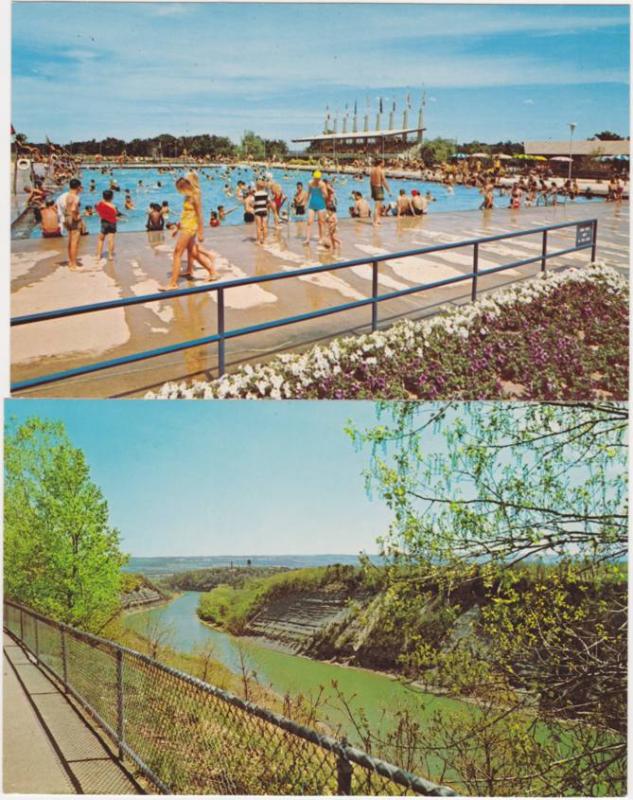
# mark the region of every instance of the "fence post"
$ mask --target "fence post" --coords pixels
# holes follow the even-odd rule
[[[377,331],[378,317],[378,305],[375,299],[378,294],[378,262],[374,261],[372,264],[372,298],[374,298],[374,302],[372,304],[372,332]]]
[[[548,234],[547,230],[543,231],[542,244],[541,272],[545,273],[547,268],[547,248]]]
[[[592,263],[595,262],[596,257],[597,245],[597,236],[598,220],[594,218],[593,225],[593,240],[592,244],[591,257]]]
[[[220,287],[217,291],[217,332],[221,337],[218,343],[218,377],[222,377],[225,373],[225,341],[224,339],[225,325],[224,289]]]
[[[23,643],[24,641],[24,626],[23,609],[21,608],[19,609],[20,613],[20,639]]]
[[[352,780],[353,768],[351,763],[346,757],[345,748],[348,743],[346,737],[341,740],[341,747],[338,753],[337,762],[337,794],[342,795],[352,795]]]
[[[61,640],[62,662],[62,670],[64,690],[65,693],[68,693],[68,673],[67,652],[65,630],[62,626],[61,631]]]
[[[123,746],[124,740],[124,698],[123,675],[123,651],[117,647],[116,654],[116,669],[117,691],[117,737],[119,749],[119,759],[122,760],[124,756]]]
[[[477,291],[479,252],[479,244],[477,241],[474,245],[473,256],[473,276],[472,280],[471,301],[475,303],[477,295]]]
[[[39,663],[39,637],[38,618],[34,616],[35,639],[35,653],[36,659]]]

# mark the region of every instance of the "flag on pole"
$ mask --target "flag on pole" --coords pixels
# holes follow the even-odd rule
[[[354,105],[354,115],[357,115],[357,100],[355,100]]]
[[[379,113],[383,114],[383,100],[381,96],[379,99]]]

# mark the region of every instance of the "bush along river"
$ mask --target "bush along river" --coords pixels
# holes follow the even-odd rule
[[[240,673],[240,650],[243,655],[248,669],[252,671],[260,684],[271,687],[277,694],[295,696],[301,694],[308,698],[316,698],[323,686],[322,704],[318,716],[342,735],[346,735],[355,744],[362,744],[332,685],[334,681],[354,712],[362,709],[373,732],[380,733],[393,726],[393,714],[401,709],[408,708],[415,711],[420,722],[429,717],[440,707],[460,714],[472,713],[472,707],[459,701],[426,693],[383,674],[365,669],[324,662],[284,652],[247,637],[236,637],[202,623],[196,613],[201,593],[188,591],[166,604],[124,615],[124,624],[142,635],[147,629],[148,622],[169,630],[169,635],[163,643],[181,652],[191,652],[203,646],[212,645],[214,658],[236,673]]]

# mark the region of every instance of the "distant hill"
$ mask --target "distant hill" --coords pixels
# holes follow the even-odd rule
[[[228,566],[212,567],[175,573],[167,575],[163,574],[154,576],[155,580],[163,587],[170,591],[192,591],[207,592],[221,585],[239,587],[252,580],[261,579],[282,573],[288,572],[288,568],[281,566],[255,566],[251,565],[244,566]]]
[[[131,557],[124,570],[127,572],[140,573],[147,576],[165,576],[177,573],[215,567],[245,567],[249,565],[253,567],[284,567],[290,569],[324,566],[335,564],[358,565],[358,554],[352,554],[280,555],[250,556],[246,555],[234,556],[214,556],[150,557]],[[375,563],[381,563],[382,559],[377,555],[370,555],[371,560]]]

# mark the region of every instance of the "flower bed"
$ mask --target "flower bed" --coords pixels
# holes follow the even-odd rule
[[[628,390],[628,290],[626,281],[610,268],[599,263],[583,269],[571,269],[547,278],[537,277],[489,295],[473,304],[450,308],[432,318],[417,322],[404,320],[383,331],[367,335],[335,339],[328,346],[317,346],[302,354],[283,354],[266,364],[242,367],[236,372],[212,382],[166,383],[158,393],[148,392],[147,399],[245,398],[298,399],[504,399],[508,398],[586,400],[592,398],[626,399]]]

